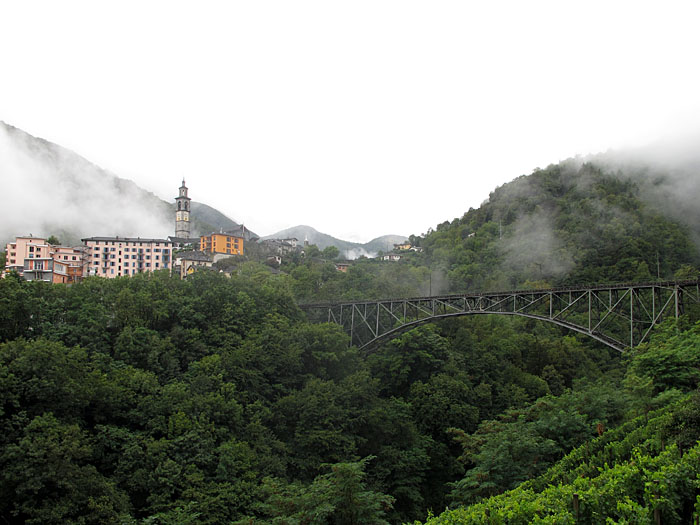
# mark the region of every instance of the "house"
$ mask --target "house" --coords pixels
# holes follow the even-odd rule
[[[402,242],[404,243],[394,244],[394,250],[399,251],[406,251],[411,249],[412,245],[408,242]]]
[[[45,238],[30,236],[16,237],[16,241],[6,244],[6,264],[5,273],[15,271],[23,276],[25,265],[25,259],[39,259],[44,260],[51,259],[51,247]],[[38,266],[44,266],[31,264],[31,271],[34,273]]]
[[[70,283],[78,281],[83,277],[86,264],[86,255],[83,247],[66,247],[49,244],[45,238],[29,236],[25,237],[17,237],[15,241],[6,245],[6,268],[3,276],[12,271],[16,271],[27,280],[38,280],[55,283]]]
[[[336,269],[337,270],[341,272],[346,273],[351,263],[347,262],[338,262],[334,264]]]
[[[268,256],[266,259],[266,264],[274,268],[278,268],[282,265],[282,260],[281,256],[277,255],[273,256]]]
[[[381,259],[385,261],[398,261],[400,260],[402,256],[401,255],[390,253],[392,254],[387,254],[382,256]]]
[[[204,268],[211,268],[213,265],[213,256],[203,252],[192,250],[193,251],[182,252],[178,253],[175,259],[175,264],[176,268],[179,268],[180,277],[183,279],[190,275],[199,269]]]
[[[54,246],[53,255],[53,283],[72,283],[81,280],[85,273],[88,259],[86,247],[74,247]]]
[[[244,237],[225,232],[216,233],[212,232],[211,234],[200,237],[199,246],[199,251],[205,252],[211,254],[244,255]]]
[[[296,239],[266,239],[259,242],[259,244],[263,250],[267,253],[281,255],[287,255],[296,251],[297,248]]]
[[[172,267],[173,242],[165,239],[130,238],[118,237],[93,237],[82,239],[87,251],[87,274],[110,278],[165,269],[170,271]]]

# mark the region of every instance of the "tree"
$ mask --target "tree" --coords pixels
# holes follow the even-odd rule
[[[0,505],[4,511],[9,510],[24,523],[31,524],[90,523],[122,523],[128,519],[128,503],[126,495],[100,474],[91,463],[93,453],[87,434],[76,425],[61,424],[51,413],[35,418],[28,424],[19,443],[8,445],[0,457],[0,469],[3,489]]]
[[[339,251],[337,247],[333,246],[327,246],[322,252],[322,257],[326,259],[332,260],[337,258],[339,255]]]
[[[51,235],[47,240],[47,243],[55,246],[58,245],[60,245],[60,241],[55,235]]]
[[[386,512],[391,510],[394,498],[388,495],[368,489],[364,480],[367,463],[372,460],[371,456],[356,462],[343,462],[329,465],[330,472],[320,475],[307,487],[296,483],[286,483],[278,479],[266,479],[263,488],[268,495],[264,504],[257,507],[263,516],[273,518],[270,523],[294,525],[310,524],[321,525],[387,525]],[[246,518],[238,522],[241,525],[254,522],[254,518]]]
[[[315,257],[319,257],[321,254],[321,252],[317,245],[313,244],[304,247],[305,256],[311,258]]]

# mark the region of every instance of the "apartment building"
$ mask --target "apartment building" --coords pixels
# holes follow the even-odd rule
[[[45,238],[30,236],[16,237],[15,242],[6,244],[6,263],[5,274],[14,271],[21,275],[28,281],[37,280],[56,283],[71,283],[80,280],[84,274],[85,254],[81,247],[77,248],[51,245]]]
[[[82,239],[88,253],[88,263],[87,274],[110,278],[165,269],[171,271],[172,265],[173,242],[164,239],[129,238],[121,237],[92,237]]]
[[[229,233],[222,232],[220,233],[213,233],[206,235],[200,237],[199,250],[206,253],[215,254],[243,255],[244,249],[244,237],[233,235]]]

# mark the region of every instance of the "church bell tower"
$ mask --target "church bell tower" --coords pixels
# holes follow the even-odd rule
[[[190,203],[191,199],[188,196],[188,188],[186,187],[184,177],[179,191],[179,195],[175,198],[176,202],[175,238],[189,239],[190,235]]]

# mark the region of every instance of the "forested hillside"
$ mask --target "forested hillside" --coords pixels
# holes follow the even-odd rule
[[[412,235],[409,240],[424,251],[403,253],[400,261],[392,263],[360,259],[344,274],[334,271],[333,264],[324,264],[314,259],[285,261],[283,268],[295,278],[295,294],[299,300],[379,298],[471,291],[492,291],[534,287],[541,288],[575,284],[644,281],[697,278],[700,251],[693,239],[700,238],[700,224],[688,213],[684,222],[665,213],[671,205],[666,189],[671,182],[654,173],[612,170],[595,164],[569,161],[524,176],[496,189],[479,209],[471,209],[460,218],[444,222],[422,235]]]
[[[590,282],[692,278],[698,275],[694,228],[667,216],[648,199],[648,179],[617,175],[590,164],[564,164],[538,171],[495,190],[485,205],[412,240],[424,249],[394,262],[360,259],[343,274],[331,262],[338,250],[311,250],[283,262],[280,273],[254,262],[235,261],[232,275],[201,270],[183,281],[164,272],[110,280],[93,278],[69,287],[9,278],[0,281],[0,521],[4,523],[237,523],[318,524],[401,523],[429,518],[436,523],[562,523],[573,522],[573,492],[578,493],[580,523],[599,523],[608,515],[617,523],[650,522],[657,508],[667,523],[686,523],[697,503],[698,384],[700,380],[700,329],[695,308],[687,309],[688,316],[657,328],[653,340],[624,357],[590,339],[532,319],[497,317],[455,318],[411,329],[368,354],[352,347],[338,325],[308,323],[297,303],[322,299],[365,298]]]

